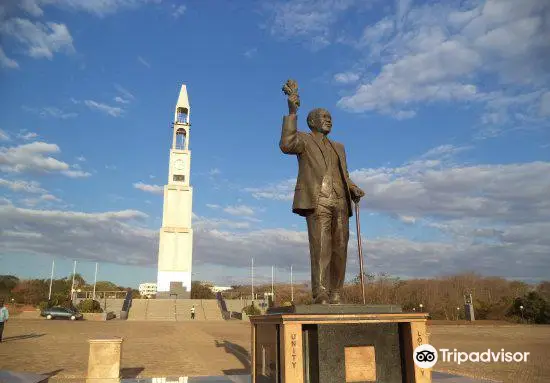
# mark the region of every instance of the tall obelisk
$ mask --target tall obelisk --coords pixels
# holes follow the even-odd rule
[[[192,254],[193,231],[191,227],[192,207],[192,188],[190,184],[190,168],[191,152],[189,148],[190,114],[190,108],[186,85],[182,84],[175,110],[173,128],[172,144],[170,149],[168,182],[164,189],[163,219],[160,233],[158,261],[157,297],[166,297],[173,293],[180,297],[189,297],[182,289],[184,288],[190,293],[191,289]]]

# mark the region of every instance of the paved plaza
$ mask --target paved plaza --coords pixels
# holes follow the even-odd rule
[[[250,327],[247,322],[234,321],[228,322],[136,322],[112,320],[107,322],[97,321],[50,321],[38,319],[24,319],[13,318],[5,328],[5,343],[0,343],[0,370],[21,371],[52,375],[50,382],[81,382],[86,374],[88,355],[88,339],[107,336],[124,337],[122,356],[122,376],[127,379],[162,377],[233,375],[249,374]],[[550,326],[502,326],[486,325],[474,326],[436,325],[430,327],[432,345],[438,348],[456,348],[461,351],[485,351],[489,348],[498,351],[502,348],[508,351],[529,351],[532,357],[527,364],[481,364],[467,363],[459,366],[451,363],[438,363],[436,370],[471,376],[477,379],[486,378],[505,382],[509,381],[538,382],[550,381],[550,370],[546,351],[550,348]]]

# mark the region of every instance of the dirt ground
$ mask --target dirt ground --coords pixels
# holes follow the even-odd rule
[[[122,357],[122,377],[189,376],[236,374],[249,373],[250,326],[245,322],[174,322],[86,321],[50,321],[39,319],[21,319],[13,318],[6,326],[4,333],[4,342],[0,344],[0,369],[31,372],[52,375],[51,382],[83,382],[86,373],[88,356],[88,339],[96,337],[115,336],[124,338]],[[464,352],[498,350],[531,352],[529,363],[460,364],[438,362],[436,370],[474,377],[482,377],[507,382],[550,382],[550,326],[506,325],[454,325],[436,323],[430,326],[430,343],[437,348],[457,349]]]

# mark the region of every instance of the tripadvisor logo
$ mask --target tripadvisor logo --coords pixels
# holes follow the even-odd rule
[[[425,368],[432,368],[437,362],[438,358],[438,354],[436,349],[432,346],[428,344],[423,344],[415,348],[413,355],[414,362],[418,367]]]
[[[441,353],[441,360],[444,362],[453,362],[459,364],[466,362],[480,363],[502,362],[506,363],[517,362],[527,362],[530,352],[508,352],[503,349],[497,352],[492,351],[489,349],[483,352],[461,352],[456,349],[452,350],[448,349],[439,349],[439,353],[434,347],[428,344],[424,344],[415,348],[413,355],[414,363],[421,368],[432,368],[438,361],[438,354]]]

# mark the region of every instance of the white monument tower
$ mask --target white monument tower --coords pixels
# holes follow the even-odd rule
[[[162,227],[160,231],[158,263],[157,293],[159,297],[173,293],[180,295],[183,291],[182,287],[186,288],[187,292],[191,291],[192,248],[193,232],[191,227],[192,205],[192,188],[190,184],[190,167],[191,153],[189,149],[190,111],[186,85],[182,84],[175,110],[172,143],[170,150],[168,184],[164,186],[164,198]]]

